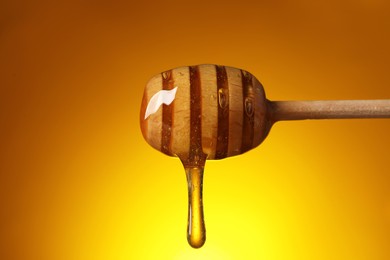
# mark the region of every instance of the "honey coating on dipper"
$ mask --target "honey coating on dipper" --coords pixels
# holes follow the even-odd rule
[[[141,107],[140,123],[142,132],[145,139],[151,146],[167,155],[179,157],[185,169],[188,188],[188,213],[187,240],[192,247],[199,248],[205,243],[206,234],[203,210],[202,188],[203,184],[203,176],[206,159],[221,159],[243,153],[259,145],[266,135],[267,131],[267,126],[265,118],[266,110],[266,100],[262,86],[259,81],[248,72],[235,68],[213,65],[199,65],[173,69],[157,75],[147,83]]]

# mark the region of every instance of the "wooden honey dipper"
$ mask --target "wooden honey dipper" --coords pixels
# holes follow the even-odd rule
[[[220,159],[241,154],[258,146],[266,137],[275,122],[285,120],[323,119],[370,118],[390,118],[390,100],[346,100],[324,101],[270,101],[266,99],[263,87],[259,81],[247,71],[231,67],[214,65],[200,65],[175,68],[157,75],[150,79],[146,86],[142,102],[140,116],[141,131],[146,141],[154,148],[170,156],[176,156],[180,158],[186,171],[188,185],[189,203],[187,238],[190,245],[195,248],[201,247],[205,241],[205,227],[203,217],[202,194],[203,172],[206,159]]]

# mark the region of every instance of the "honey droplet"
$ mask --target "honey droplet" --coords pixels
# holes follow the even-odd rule
[[[166,80],[169,78],[170,78],[171,74],[171,71],[166,71],[162,73],[163,79]]]
[[[221,87],[218,91],[218,101],[219,105],[223,110],[226,106],[227,108],[228,102],[228,97],[227,97],[224,89],[222,88]]]
[[[252,75],[248,72],[244,70],[242,70],[242,73],[244,77],[248,80],[250,80],[252,77]]]
[[[253,115],[254,111],[253,102],[251,98],[250,97],[246,97],[248,98],[245,98],[245,110],[246,114],[250,117]]]
[[[188,190],[188,197],[189,201],[188,208],[188,214],[187,237],[188,243],[194,248],[198,248],[202,247],[206,239],[206,235],[204,219],[203,210],[202,193],[203,177],[204,167],[186,167],[185,169],[187,178]]]

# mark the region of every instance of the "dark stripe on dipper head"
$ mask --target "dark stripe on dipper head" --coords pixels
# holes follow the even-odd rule
[[[243,101],[243,124],[242,139],[241,154],[251,149],[252,147],[254,135],[254,129],[255,101],[254,92],[252,80],[252,75],[245,71],[241,70],[242,79]]]
[[[187,166],[198,167],[203,167],[207,156],[203,153],[202,144],[202,124],[201,93],[201,89],[200,74],[198,66],[189,66],[190,80],[190,145],[189,156],[187,162]]]
[[[162,128],[161,135],[162,133],[161,144],[161,152],[162,152],[168,155],[173,155],[171,151],[171,143],[173,119],[173,110],[174,102],[173,102],[169,105],[163,105],[162,110],[163,108],[162,115]],[[170,90],[174,88],[174,80],[172,76],[172,70],[171,70],[161,73],[162,79],[162,89],[165,90]]]
[[[221,159],[227,157],[228,150],[229,134],[229,90],[227,74],[226,70],[224,66],[216,66],[217,85],[218,107],[218,124],[217,141],[216,148],[215,159]]]

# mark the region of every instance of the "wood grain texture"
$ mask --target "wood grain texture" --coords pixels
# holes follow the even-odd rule
[[[174,116],[172,130],[172,140],[171,153],[179,157],[183,157],[188,155],[189,151],[190,143],[190,90],[189,86],[190,84],[189,67],[181,67],[172,70],[172,74],[175,81],[175,86],[178,87],[175,100],[173,101],[174,105]]]
[[[321,101],[277,101],[269,102],[271,110],[269,117],[275,122],[285,120],[294,120],[317,119],[342,119],[365,118],[390,118],[390,100],[323,100]]]
[[[200,78],[202,89],[202,142],[203,152],[208,155],[208,159],[214,159],[215,157],[218,129],[218,94],[216,74],[216,69],[215,65],[199,65]]]
[[[229,144],[228,151],[228,156],[232,156],[237,155],[241,153],[242,136],[243,114],[243,106],[242,83],[241,70],[235,68],[227,67],[226,68],[228,78],[229,90],[229,105],[230,103],[229,112],[229,134],[230,132],[228,143]]]
[[[143,132],[145,138],[152,147],[160,151],[161,147],[162,125],[162,108],[148,118],[147,120],[144,120],[145,112],[147,107],[142,107],[141,111],[141,125],[144,124],[145,126],[145,132]],[[151,78],[147,84],[145,90],[145,94],[143,99],[146,100],[143,104],[148,104],[152,96],[162,89],[162,77],[160,73]]]

